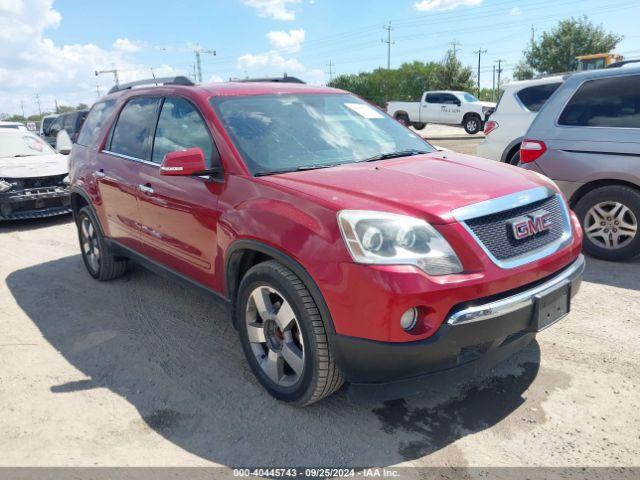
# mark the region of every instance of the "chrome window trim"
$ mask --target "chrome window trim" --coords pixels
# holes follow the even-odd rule
[[[160,164],[154,162],[123,154],[122,154],[108,150],[102,150],[102,153],[114,156],[120,158],[144,164],[149,165],[155,166],[159,168]]]
[[[559,274],[548,280],[536,286],[521,292],[502,299],[480,305],[469,307],[456,312],[452,314],[447,318],[446,323],[450,325],[456,325],[481,321],[486,320],[507,314],[527,307],[533,305],[535,296],[560,287],[563,283],[577,281],[582,275],[585,269],[585,261],[584,257],[581,253],[578,258],[563,271]]]
[[[504,196],[456,209],[452,213],[455,219],[459,222],[482,249],[495,265],[503,269],[513,269],[541,259],[551,255],[570,244],[572,240],[571,220],[568,207],[561,194],[555,192],[549,188],[542,186]],[[561,237],[553,242],[538,249],[516,257],[505,260],[500,260],[495,257],[467,224],[467,220],[485,216],[524,206],[537,201],[546,199],[555,195],[560,204],[563,220],[563,233]]]

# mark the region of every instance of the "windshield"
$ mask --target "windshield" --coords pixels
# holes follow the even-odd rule
[[[465,92],[463,95],[465,101],[470,103],[473,102],[479,102],[479,100],[474,96],[470,94]]]
[[[34,135],[24,132],[13,132],[10,134],[0,133],[0,158],[19,157],[39,155],[47,155],[56,153],[48,144]]]
[[[351,95],[345,94],[286,94],[212,98],[211,103],[246,163],[249,170],[254,174],[324,167],[367,160],[382,155],[411,150],[428,152],[435,151],[426,141],[374,107]]]

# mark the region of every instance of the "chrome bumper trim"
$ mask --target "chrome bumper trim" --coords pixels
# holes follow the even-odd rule
[[[505,298],[484,304],[463,309],[452,314],[447,318],[446,323],[450,325],[455,325],[486,320],[507,314],[533,305],[534,300],[534,296],[559,287],[565,283],[580,280],[585,269],[585,257],[581,254],[570,266],[554,277],[532,288]]]

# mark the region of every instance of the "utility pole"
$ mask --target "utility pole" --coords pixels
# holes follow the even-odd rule
[[[194,82],[197,82],[198,78],[197,77],[196,68],[196,64],[194,63],[190,66],[192,66],[193,74],[193,78]]]
[[[493,74],[492,93],[492,102],[495,101],[495,89],[496,71],[496,67],[494,63],[493,68]]]
[[[328,64],[329,70],[330,83],[332,81],[332,77],[333,73],[332,67],[336,65],[331,62],[331,59]]]
[[[119,81],[118,70],[114,67],[113,69],[107,70],[100,70],[102,71],[95,70],[95,76],[97,76],[101,74],[113,74],[114,78],[115,85],[119,87]]]
[[[38,110],[41,117],[42,113],[40,101],[39,94],[36,94],[35,96],[38,107]]]
[[[535,39],[535,29],[533,25],[531,27],[531,44],[533,44]]]
[[[501,67],[501,63],[505,60],[501,59],[496,60],[496,61],[498,65],[497,70],[497,90],[499,94],[501,83],[501,74],[503,70]]]
[[[25,115],[24,106],[24,100],[20,100],[20,105],[22,113],[22,118],[25,119],[26,119]]]
[[[197,45],[193,50],[196,58],[197,74],[197,79],[200,84],[204,80],[202,79],[201,56],[201,54],[210,54],[216,56],[216,50],[204,50]]]
[[[388,26],[383,26],[383,29],[387,31],[387,40],[382,40],[383,43],[387,43],[387,67],[388,71],[390,69],[391,51],[391,45],[396,43],[391,41],[391,32],[393,29],[391,26],[391,22],[390,20]]]
[[[54,99],[55,107],[55,113],[57,114],[61,113],[59,111],[59,107],[58,104],[57,99]]]
[[[101,96],[100,86],[97,83],[96,85],[96,89],[97,97],[100,98]]]
[[[457,46],[461,45],[461,43],[454,39],[450,44],[452,46],[453,52],[453,56],[456,57],[458,49],[457,50]]]
[[[480,76],[481,60],[481,56],[483,53],[487,53],[487,50],[481,48],[477,51],[472,52],[479,55],[478,56],[478,60],[477,81],[477,97],[480,97]]]

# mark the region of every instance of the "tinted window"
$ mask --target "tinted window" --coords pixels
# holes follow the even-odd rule
[[[74,133],[76,125],[77,117],[77,113],[71,113],[63,115],[63,127],[67,132],[70,136]]]
[[[559,119],[559,125],[598,127],[613,127],[640,128],[640,76],[636,75],[625,76],[594,80],[586,82],[579,88],[565,108]]]
[[[122,110],[113,131],[110,149],[110,151],[140,159],[147,160],[149,159],[151,147],[151,136],[155,123],[157,108],[160,100],[158,98],[140,97],[129,101]]]
[[[533,112],[538,112],[553,93],[557,90],[561,83],[551,83],[553,84],[538,85],[526,88],[523,89],[516,94],[519,99],[527,109]]]
[[[214,148],[208,129],[199,113],[191,103],[183,99],[177,98],[167,98],[163,104],[156,131],[153,149],[152,161],[160,164],[167,153],[192,147],[197,147],[201,148],[207,160],[207,168],[219,162],[212,160]]]
[[[431,93],[429,94],[427,94],[426,102],[429,103],[441,103],[439,94]]]
[[[115,107],[115,100],[108,100],[94,105],[85,121],[78,138],[77,143],[81,145],[88,146],[92,145],[96,140],[104,123]]]
[[[47,117],[43,119],[42,128],[42,130],[44,134],[48,134],[49,130],[49,129],[51,125],[55,119],[55,117]]]
[[[55,136],[63,127],[63,117],[59,116],[55,120],[51,125],[50,130],[49,128],[49,133],[51,136]]]
[[[460,103],[459,99],[455,96],[451,94],[441,94],[440,97],[440,103],[445,104],[456,105]]]

